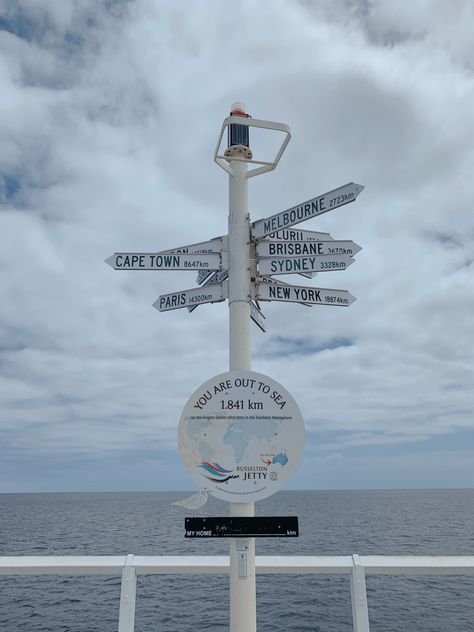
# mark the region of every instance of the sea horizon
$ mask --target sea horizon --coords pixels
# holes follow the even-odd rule
[[[276,494],[283,493],[329,492],[399,492],[404,491],[411,492],[450,491],[463,491],[474,490],[472,486],[464,487],[391,487],[349,488],[325,488],[285,489],[279,490]],[[66,490],[45,490],[37,491],[33,490],[25,491],[0,491],[0,495],[15,494],[60,494],[69,493],[73,494],[96,493],[116,494],[131,493],[142,493],[191,494],[198,493],[199,490],[151,490],[147,489],[123,490],[110,490],[106,489],[98,490]]]

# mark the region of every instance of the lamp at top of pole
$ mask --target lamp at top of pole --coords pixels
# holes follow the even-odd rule
[[[249,147],[249,128],[248,126],[236,123],[231,123],[228,127],[228,146],[224,155],[229,159],[237,157],[247,159],[252,159],[253,155]],[[231,106],[230,115],[231,117],[252,118],[249,114],[245,112],[245,107],[243,103],[237,102]]]
[[[244,103],[236,102],[231,107],[230,114],[223,122],[214,154],[214,159],[217,164],[228,173],[232,175],[232,167],[229,163],[233,161],[239,161],[259,166],[248,169],[247,178],[256,176],[275,169],[291,137],[290,129],[288,125],[280,123],[252,118],[247,112]],[[249,127],[265,130],[270,130],[283,133],[284,137],[281,145],[273,158],[264,160],[254,157],[249,145]],[[225,129],[227,128],[227,147],[224,152],[220,152]]]

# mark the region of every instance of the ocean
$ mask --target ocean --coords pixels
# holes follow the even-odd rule
[[[299,517],[300,538],[258,538],[257,555],[347,555],[351,554],[420,555],[474,555],[474,490],[411,490],[407,491],[318,491],[280,492],[256,505],[257,515],[295,515]],[[228,554],[228,539],[184,539],[184,516],[223,516],[228,514],[227,504],[211,498],[202,510],[191,512],[170,504],[190,494],[177,493],[90,493],[0,494],[0,555],[217,555]],[[0,576],[0,632],[117,632],[120,578],[111,576]],[[371,632],[474,632],[474,576],[370,576],[366,577]],[[259,632],[352,632],[350,591],[348,576],[285,575],[257,575],[257,623]],[[220,632],[228,629],[229,588],[227,576],[197,575],[193,576],[138,576],[135,632]]]

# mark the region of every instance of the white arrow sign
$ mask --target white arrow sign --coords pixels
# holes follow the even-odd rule
[[[317,197],[308,200],[302,203],[269,217],[257,221],[252,224],[254,238],[258,239],[279,230],[310,219],[354,201],[365,186],[351,182],[343,186]]]
[[[172,310],[188,307],[195,307],[201,304],[222,301],[227,297],[227,288],[222,284],[209,285],[205,288],[200,287],[173,293],[161,295],[153,305],[157,309],[162,312]]]
[[[294,274],[302,272],[319,272],[344,270],[351,265],[354,261],[349,255],[319,255],[318,256],[306,257],[276,258],[267,258],[261,259],[258,263],[258,270],[261,275],[290,274]]]
[[[330,254],[347,254],[352,256],[358,253],[362,248],[354,242],[349,240],[339,241],[315,241],[311,242],[307,241],[270,241],[265,240],[257,243],[256,253],[261,257],[278,256],[282,257],[287,256],[325,255]]]
[[[212,285],[218,284],[224,282],[228,277],[228,271],[224,271],[214,272],[210,275],[202,286],[202,287],[206,287]],[[187,311],[192,312],[199,306],[196,304],[189,307]]]
[[[280,279],[276,280],[274,279],[270,276],[265,276],[267,277],[262,277],[258,279],[259,282],[263,282],[269,284],[274,284],[282,286],[287,286],[292,287],[292,285],[281,280]],[[309,307],[313,307],[311,303],[307,303],[303,302],[301,304]],[[254,284],[253,287],[255,288],[255,292],[254,293],[257,299],[256,293],[257,295],[257,285]],[[308,274],[308,277],[312,277],[312,274]],[[305,276],[304,274],[301,276]]]
[[[189,255],[185,254],[159,253],[116,253],[105,260],[110,266],[117,270],[186,270],[193,271],[201,269],[217,270],[221,270],[221,256],[219,253],[197,254]]]
[[[200,270],[197,276],[196,281],[200,286],[210,275],[214,274],[214,272],[205,270]]]
[[[205,254],[215,252],[222,252],[223,248],[223,237],[217,237],[205,242],[201,242],[181,247],[157,252],[156,254],[172,253],[175,254]]]
[[[286,285],[281,285],[277,283],[258,282],[257,287],[257,296],[259,300],[278,301],[293,302],[309,304],[334,305],[339,306],[348,306],[356,300],[354,296],[345,290],[339,290],[318,288]]]
[[[265,333],[266,330],[264,321],[266,317],[264,315],[258,307],[252,302],[250,302],[250,316],[254,323]]]
[[[329,233],[306,230],[288,229],[283,229],[266,235],[268,238],[277,240],[298,241],[311,241],[332,240],[333,238]]]

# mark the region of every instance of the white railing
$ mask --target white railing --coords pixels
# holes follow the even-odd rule
[[[0,557],[0,575],[33,575],[48,574],[87,575],[91,574],[118,575],[122,576],[118,632],[133,632],[135,615],[136,579],[137,574],[229,574],[229,556],[136,556],[131,554],[124,556],[22,556]],[[354,554],[350,556],[256,556],[256,572],[260,574],[341,574],[350,576],[351,595],[354,632],[369,632],[369,622],[365,578],[366,574],[411,575],[474,575],[474,556],[361,556]]]

